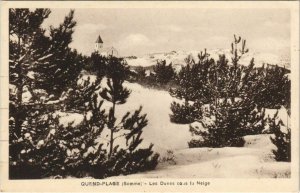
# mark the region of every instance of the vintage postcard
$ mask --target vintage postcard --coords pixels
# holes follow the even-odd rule
[[[0,191],[6,192],[227,192],[299,192],[299,182],[299,2],[202,1],[190,1],[183,2],[169,1],[1,1],[1,49],[0,88],[1,92],[0,109],[1,127],[0,138],[1,162]]]

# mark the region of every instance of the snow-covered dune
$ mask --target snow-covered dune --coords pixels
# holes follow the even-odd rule
[[[168,150],[173,150],[184,149],[188,147],[188,143],[186,143],[192,139],[188,124],[177,124],[171,123],[169,115],[171,114],[170,105],[172,101],[176,100],[175,98],[171,97],[167,91],[146,88],[136,83],[125,82],[124,86],[129,89],[131,93],[125,104],[120,105],[116,105],[116,116],[118,121],[128,112],[132,113],[142,105],[142,114],[147,114],[148,124],[143,131],[142,137],[144,140],[141,146],[147,146],[152,142],[154,145],[154,149],[160,153],[164,153]],[[79,124],[83,119],[83,115],[76,113],[64,113],[60,112],[61,120],[61,124],[66,125],[71,122],[74,122],[73,125]],[[286,126],[290,121],[285,108],[280,108],[278,115],[282,120]],[[266,117],[268,116],[273,117],[277,110],[267,109],[266,112]],[[104,101],[102,108],[106,109],[107,113],[111,105],[109,102]],[[106,85],[106,79],[103,79],[101,83],[103,87]],[[125,144],[124,141],[116,141],[116,144]],[[106,132],[109,133],[109,131],[104,130],[102,136],[106,136]],[[90,75],[91,80],[96,80],[94,76]],[[281,127],[285,130],[285,126]],[[122,140],[122,138],[117,139]]]
[[[244,147],[239,148],[235,147],[215,148],[188,148],[187,143],[192,137],[189,131],[189,126],[171,123],[169,118],[170,110],[170,103],[174,100],[167,91],[156,90],[145,88],[136,83],[125,82],[124,86],[131,90],[131,94],[126,103],[121,105],[116,105],[116,116],[120,119],[127,112],[133,112],[143,105],[142,113],[147,113],[148,124],[144,129],[142,136],[144,140],[140,146],[147,146],[152,142],[154,145],[154,151],[160,153],[160,162],[156,170],[148,172],[126,176],[126,178],[139,178],[143,177],[150,178],[180,178],[178,177],[187,178],[193,177],[210,178],[226,177],[233,178],[273,178],[290,177],[290,163],[286,162],[276,162],[273,157],[272,150],[276,148],[270,140],[270,134],[246,136],[244,138],[246,142]],[[61,118],[61,122],[68,122],[72,121],[77,124],[82,119],[80,114],[67,114]],[[284,108],[279,110],[279,114],[284,120],[288,118]],[[267,110],[266,115],[272,116],[277,110]],[[111,104],[105,101],[102,107],[108,110]],[[124,141],[116,141],[117,144],[124,144]],[[104,79],[101,84],[105,85],[106,80]],[[121,176],[112,178],[123,178]],[[105,129],[102,136],[105,136]]]
[[[173,157],[171,162],[169,160],[167,164],[161,163],[158,165],[157,170],[126,176],[128,178],[287,178],[291,176],[290,163],[286,162],[275,162],[271,150],[275,148],[270,139],[270,135],[254,135],[245,137],[246,143],[245,147],[239,148],[235,147],[215,148],[200,148],[184,149],[176,151],[170,155],[167,154],[162,156]],[[115,178],[122,178],[121,177],[112,177]]]
[[[147,67],[155,65],[159,60],[166,60],[167,64],[172,63],[177,70],[181,65],[185,65],[184,59],[189,55],[193,56],[196,62],[198,61],[198,55],[201,50],[195,50],[193,51],[174,51],[163,53],[156,53],[145,55],[140,57],[132,58],[127,58],[126,60],[129,66],[140,66]],[[255,62],[256,67],[261,67],[265,63],[276,65],[276,64],[282,67],[290,68],[290,60],[289,56],[282,54],[278,55],[271,53],[250,52],[245,54],[240,60],[240,63],[244,65],[248,65],[253,57]],[[224,54],[229,61],[231,61],[232,53],[231,55],[230,50],[224,49],[213,49],[207,51],[211,58],[218,61],[219,55]]]
[[[125,86],[132,91],[127,103],[117,106],[117,111],[120,116],[129,111],[133,111],[140,106],[144,106],[142,112],[147,113],[148,125],[144,129],[144,131],[142,135],[145,141],[150,142],[155,144],[154,148],[160,151],[170,149],[181,149],[187,147],[187,142],[191,139],[191,135],[189,131],[189,126],[185,125],[175,124],[170,122],[169,114],[171,113],[170,106],[173,99],[168,92],[150,89],[145,88],[140,85],[136,83],[126,83]]]
[[[171,102],[174,100],[167,91],[156,90],[145,88],[138,84],[134,83],[125,82],[124,86],[130,90],[131,90],[131,93],[125,104],[120,105],[116,105],[116,112],[117,122],[128,112],[132,113],[136,110],[138,110],[140,106],[143,106],[141,114],[147,114],[148,124],[143,130],[142,138],[144,139],[141,145],[144,146],[149,146],[152,142],[154,145],[154,150],[163,153],[170,149],[178,149],[187,148],[188,146],[187,142],[191,139],[191,135],[189,131],[189,126],[176,124],[170,122],[169,114],[171,113],[170,106]],[[64,113],[60,112],[59,114],[61,117],[60,121],[62,125],[66,125],[71,122],[74,122],[73,125],[79,124],[83,119],[83,115],[76,113]],[[112,104],[110,102],[104,101],[102,108],[106,109],[107,113]],[[118,138],[114,143],[120,145],[125,144],[124,138]],[[104,129],[101,137],[105,137],[109,132],[108,130]],[[103,87],[106,85],[106,79],[103,79],[101,83]],[[91,75],[91,81],[95,80],[95,77]],[[86,75],[83,79],[87,79]]]

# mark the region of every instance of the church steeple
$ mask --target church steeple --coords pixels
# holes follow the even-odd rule
[[[103,42],[100,36],[101,35],[99,35],[96,41],[96,43],[102,43],[103,45]]]
[[[108,47],[107,44],[104,48],[103,45],[103,41],[100,35],[99,35],[96,40],[95,43],[95,49],[94,47],[95,52],[99,52],[97,53],[103,56],[113,56],[117,57],[119,54],[117,50],[113,47]]]
[[[99,35],[95,43],[95,51],[99,51],[103,46],[103,42],[100,36],[101,35]]]

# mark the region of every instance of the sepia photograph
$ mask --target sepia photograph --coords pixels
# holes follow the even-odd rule
[[[0,139],[7,139],[7,159],[2,162],[7,164],[7,181],[41,180],[46,181],[80,180],[80,186],[97,186],[106,180],[118,181],[123,186],[149,186],[195,185],[190,180],[178,185],[177,179],[194,180],[197,186],[208,186],[214,182],[210,179],[228,180],[289,180],[298,175],[298,153],[299,127],[298,112],[293,111],[299,103],[292,98],[296,96],[293,85],[299,82],[297,72],[293,70],[294,61],[293,54],[299,50],[299,42],[292,43],[295,25],[291,6],[284,6],[255,8],[251,6],[241,8],[226,6],[200,7],[196,2],[186,2],[187,7],[158,6],[159,1],[152,6],[123,6],[101,7],[101,2],[94,2],[97,6],[82,6],[75,4],[52,5],[48,4],[13,6],[5,6],[8,30],[0,32],[6,35],[7,63],[0,62],[8,68],[7,135]],[[157,180],[154,182],[125,182],[133,179]]]

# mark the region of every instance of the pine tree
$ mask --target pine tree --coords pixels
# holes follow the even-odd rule
[[[64,23],[60,25],[58,29],[51,27],[50,32],[50,37],[45,36],[45,30],[40,26],[50,13],[50,9],[37,9],[34,11],[29,11],[29,9],[10,9],[9,16],[10,21],[9,25],[10,43],[9,49],[10,73],[10,84],[16,86],[16,94],[11,100],[11,108],[16,110],[14,115],[10,115],[14,116],[16,136],[20,136],[20,126],[25,115],[22,109],[22,95],[24,92],[24,88],[27,88],[32,96],[30,100],[39,100],[35,94],[34,89],[45,89],[49,94],[55,94],[59,95],[66,87],[66,85],[74,82],[81,70],[80,65],[82,56],[75,51],[71,51],[68,45],[71,41],[71,37],[75,23],[73,20],[73,11],[66,17]]]
[[[107,74],[107,84],[108,88],[103,89],[101,93],[101,97],[106,100],[113,104],[112,105],[111,109],[110,107],[108,122],[108,127],[110,130],[110,140],[109,157],[112,154],[114,145],[113,146],[114,140],[114,133],[117,132],[115,128],[115,120],[116,122],[115,114],[115,110],[116,104],[123,104],[125,103],[127,98],[129,97],[130,91],[122,86],[122,85],[126,78],[129,71],[129,67],[125,65],[122,60],[114,57],[110,57],[108,62],[106,76]]]
[[[187,104],[182,104],[174,102],[172,102],[170,107],[172,112],[172,113],[170,116],[170,121],[174,123],[181,124],[188,124],[200,119],[201,119],[202,114],[201,109],[201,103],[196,102],[192,104],[186,103]]]
[[[93,175],[93,171],[90,169],[93,161],[105,155],[105,150],[101,149],[102,145],[97,142],[106,122],[106,116],[101,108],[103,101],[98,102],[97,90],[99,87],[94,86],[100,82],[97,79],[93,85],[88,78],[87,83],[82,83],[87,87],[74,87],[75,93],[82,93],[87,94],[79,100],[79,98],[67,98],[70,100],[66,104],[72,107],[72,111],[83,113],[84,120],[78,125],[73,126],[71,122],[67,127],[63,126],[58,122],[60,118],[51,106],[46,104],[38,105],[23,105],[26,110],[25,119],[22,124],[22,132],[20,137],[16,138],[13,133],[10,133],[10,178],[36,178],[40,178],[58,176],[64,177],[68,175],[80,177],[88,175]],[[14,127],[14,122],[10,121],[10,127]]]
[[[212,89],[207,85],[209,85],[210,73],[213,69],[215,62],[214,60],[209,58],[210,55],[206,52],[206,48],[203,53],[202,50],[198,56],[198,62],[193,65],[191,69],[192,75],[192,84],[194,91],[194,95],[196,99],[197,100],[204,104],[208,104],[208,103],[212,102],[213,96]]]
[[[78,54],[76,50],[72,50],[69,45],[72,41],[72,35],[74,32],[74,28],[76,25],[76,21],[74,21],[74,10],[71,10],[69,14],[65,18],[63,22],[56,28],[50,25],[50,36],[47,41],[39,43],[48,46],[49,51],[51,54],[49,58],[49,62],[44,63],[38,66],[36,75],[37,77],[37,86],[41,88],[46,90],[49,94],[53,94],[58,98],[64,89],[65,90],[67,86],[70,86],[77,78],[83,67],[84,62],[84,57],[80,54]]]
[[[9,80],[11,85],[15,86],[16,92],[10,94],[10,118],[13,123],[10,128],[11,136],[18,138],[21,136],[21,125],[25,118],[27,110],[23,103],[22,95],[25,87],[32,91],[34,83],[34,78],[30,74],[31,71],[36,68],[36,66],[49,60],[50,55],[47,49],[43,45],[39,47],[39,42],[43,41],[46,39],[43,35],[45,31],[40,27],[44,20],[50,15],[50,9],[37,9],[33,12],[29,11],[29,9],[9,9],[9,33],[10,37],[9,48]],[[35,93],[31,92],[32,96]]]
[[[286,131],[282,131],[281,128],[281,127],[285,125],[283,124],[282,120],[276,121],[278,113],[278,110],[277,113],[272,117],[274,118],[267,118],[269,119],[270,129],[273,134],[274,132],[274,137],[270,137],[270,138],[272,142],[276,147],[277,149],[272,151],[274,155],[276,161],[283,161],[290,162],[291,160],[291,130],[286,125]]]
[[[171,109],[172,113],[170,117],[171,122],[180,123],[184,124],[193,122],[194,120],[194,114],[198,112],[196,111],[198,110],[193,107],[194,106],[189,104],[189,101],[191,101],[194,99],[194,95],[192,81],[192,75],[191,66],[195,63],[192,57],[193,56],[189,56],[185,59],[186,65],[187,66],[182,66],[181,70],[180,71],[176,77],[175,82],[177,86],[176,88],[171,88],[169,92],[171,96],[175,97],[179,99],[184,100],[184,104],[180,104],[176,102],[172,102],[171,105]]]
[[[86,81],[83,79],[83,75],[79,75],[77,82],[66,92],[62,94],[63,97],[64,107],[66,111],[76,112],[78,111],[79,113],[83,111],[89,103],[89,102],[92,98],[92,97],[95,93],[100,91],[101,84],[100,86],[100,84],[102,79],[97,76],[97,79],[93,82],[91,82],[91,79],[89,75]]]
[[[208,146],[213,147],[236,146],[243,146],[243,136],[251,134],[257,134],[262,132],[265,123],[264,114],[264,109],[258,107],[252,99],[253,88],[257,87],[259,82],[252,82],[248,80],[254,80],[253,76],[257,74],[252,73],[254,70],[254,60],[251,61],[249,67],[244,67],[238,63],[243,54],[249,51],[245,48],[246,41],[234,36],[234,41],[232,44],[232,49],[231,53],[233,54],[231,65],[226,59],[224,55],[219,57],[219,60],[213,65],[209,71],[207,86],[214,97],[210,105],[210,111],[207,118],[214,119],[214,124],[210,125],[205,125],[202,123],[207,130],[205,131],[199,130],[191,126],[190,129],[193,135],[198,135],[202,136],[203,140],[192,140],[189,144],[190,147],[195,147]],[[238,48],[238,44],[242,41],[242,45],[241,49]]]
[[[101,55],[97,52],[93,52],[90,57],[88,57],[85,63],[87,64],[84,67],[87,71],[91,73],[95,73],[99,78],[104,76],[106,71],[106,65],[107,59],[106,57]]]
[[[287,76],[288,71],[284,68],[282,68],[276,65],[275,66],[267,65],[267,67],[262,67],[261,72],[262,70],[262,75],[261,73],[262,78],[260,81],[260,85],[257,89],[257,93],[254,97],[255,102],[260,106],[264,107],[265,108],[278,109],[282,106],[285,106],[288,110],[290,107],[290,99],[291,95],[290,92],[291,86],[291,82]]]
[[[81,124],[77,126],[72,126],[71,124],[66,128],[58,131],[58,136],[55,137],[57,143],[59,143],[59,147],[63,149],[65,153],[64,156],[65,159],[62,165],[65,171],[64,174],[78,177],[93,176],[97,175],[94,170],[96,162],[100,167],[104,164],[104,160],[107,159],[107,155],[106,150],[102,148],[104,144],[101,142],[99,142],[99,138],[101,138],[102,132],[105,127],[107,116],[102,108],[103,101],[99,101],[99,97],[98,94],[94,93],[89,100],[88,105],[85,106],[85,110],[83,112],[84,118]]]
[[[173,89],[171,87],[170,91],[170,95],[177,98],[185,100],[184,101],[184,103],[188,103],[188,101],[190,101],[194,100],[193,86],[192,81],[192,69],[191,69],[195,62],[192,56],[188,56],[185,60],[186,66],[182,66],[181,70],[180,71],[176,77],[176,80],[175,80],[177,87]]]
[[[211,66],[214,61],[207,59],[209,55],[205,52],[199,54],[199,62],[195,63],[194,59],[190,55],[185,59],[186,65],[182,67],[176,78],[176,88],[171,88],[169,92],[171,96],[175,97],[179,99],[184,100],[184,104],[181,104],[174,102],[171,105],[171,109],[172,113],[170,116],[171,122],[187,124],[185,123],[191,123],[197,120],[200,120],[202,116],[202,112],[201,108],[202,104],[206,103],[210,101],[212,97],[209,89],[206,85],[209,77],[209,70]]]
[[[121,64],[119,59],[113,58],[104,61],[111,65],[106,72],[110,82],[111,90],[104,90],[101,94],[107,93],[112,94],[111,102],[114,104],[107,116],[102,107],[103,102],[98,95],[100,88],[100,80],[104,73],[98,73],[99,79],[92,83],[90,79],[79,85],[78,75],[81,70],[80,64],[87,59],[68,47],[75,24],[73,20],[73,11],[66,17],[64,22],[57,28],[50,27],[50,37],[45,36],[45,30],[41,28],[42,21],[51,13],[49,9],[38,9],[32,12],[27,9],[10,9],[10,83],[13,89],[10,90],[10,125],[9,148],[10,178],[39,178],[59,176],[64,177],[69,175],[79,177],[90,176],[101,178],[113,175],[126,174],[155,168],[157,164],[158,154],[153,155],[152,144],[149,148],[141,149],[136,148],[142,141],[141,136],[142,130],[147,124],[146,115],[140,115],[141,108],[132,114],[128,113],[122,118],[122,125],[116,126],[114,120],[116,119],[114,113],[116,104],[124,103],[129,95],[129,90],[123,88],[122,84],[127,76],[128,68]],[[121,149],[116,145],[108,151],[103,146],[103,141],[98,142],[103,130],[107,125],[115,132],[120,129],[127,131],[114,138],[126,138],[126,148]],[[78,126],[71,123],[66,126],[61,125],[57,110],[62,111],[66,110],[70,113],[78,112],[83,114],[83,120]],[[33,94],[40,88],[44,88],[48,93],[46,97],[50,98],[48,94],[55,94],[58,98],[61,92],[65,91],[63,96],[56,100],[56,104],[48,103]],[[22,95],[26,88],[32,96],[28,102],[24,102]],[[73,89],[66,90],[69,85]]]
[[[189,142],[189,147],[214,147],[237,146],[239,147],[244,145],[244,141],[242,137],[246,135],[258,134],[261,133],[264,128],[266,120],[265,119],[265,113],[263,109],[257,109],[255,104],[252,100],[247,100],[237,101],[233,103],[229,100],[219,101],[217,110],[213,104],[211,104],[212,111],[208,118],[213,119],[213,124],[206,124],[201,121],[200,122],[203,126],[204,130],[190,126],[190,130],[193,135],[200,136],[203,138],[200,140],[193,140]]]
[[[81,56],[74,51],[70,51],[65,45],[69,44],[68,38],[61,42],[58,40],[66,37],[60,34],[63,34],[70,37],[71,32],[62,27],[57,30],[52,27],[50,38],[44,35],[45,31],[40,26],[50,13],[50,9],[37,9],[33,12],[28,9],[9,9],[10,50],[9,57],[10,61],[9,65],[10,69],[10,83],[13,89],[10,90],[9,150],[10,178],[40,178],[57,175],[68,175],[72,168],[77,168],[86,160],[82,156],[70,157],[67,152],[67,145],[69,149],[79,148],[79,145],[84,144],[86,148],[81,147],[81,153],[87,152],[88,147],[94,146],[95,140],[100,133],[94,134],[95,128],[98,124],[98,130],[102,127],[105,119],[102,111],[97,114],[97,123],[90,124],[86,115],[82,125],[74,128],[70,124],[67,129],[63,127],[59,124],[59,118],[55,112],[55,105],[47,104],[37,96],[35,96],[36,90],[50,84],[62,84],[59,89],[63,90],[65,87],[64,81],[68,82],[72,79],[66,79],[62,76],[56,76],[56,74],[47,75],[41,70],[57,72],[61,69],[56,65],[50,68],[50,64],[60,60],[59,54],[65,58],[63,62],[69,62],[73,59]],[[26,89],[32,96],[28,102],[25,103],[23,95]],[[92,98],[84,98],[80,102],[74,101],[79,109],[83,101],[92,101]],[[45,89],[50,93],[56,93],[58,89],[46,86]],[[63,73],[69,73],[73,72],[72,77],[78,76],[69,68]],[[58,78],[53,82],[47,82],[53,77]],[[64,23],[72,23],[68,17]],[[81,111],[84,115],[87,110],[82,108]],[[92,96],[90,90],[88,93],[90,97]]]
[[[146,114],[140,115],[142,109],[141,107],[132,114],[128,113],[125,114],[119,123],[117,123],[116,112],[116,105],[120,105],[125,103],[130,94],[129,90],[122,85],[128,75],[129,68],[123,59],[117,58],[112,56],[108,58],[106,71],[107,85],[100,94],[102,98],[111,103],[111,107],[108,114],[107,123],[107,127],[110,131],[108,143],[109,144],[108,157],[109,166],[107,166],[110,170],[111,175],[119,175],[120,173],[127,174],[152,168],[153,169],[157,164],[158,155],[156,154],[152,156],[152,145],[145,149],[137,149],[142,141],[141,136],[142,130],[147,124]],[[114,144],[118,138],[125,138],[126,142],[125,147],[120,149],[119,146]]]
[[[143,67],[139,66],[135,69],[136,73],[136,80],[140,82],[140,83],[144,83],[146,78],[146,69]]]
[[[155,74],[155,76],[157,83],[162,84],[166,84],[172,80],[175,75],[175,72],[171,62],[169,65],[166,65],[166,61],[164,60],[162,61],[158,61],[156,65],[155,65],[153,70]]]

